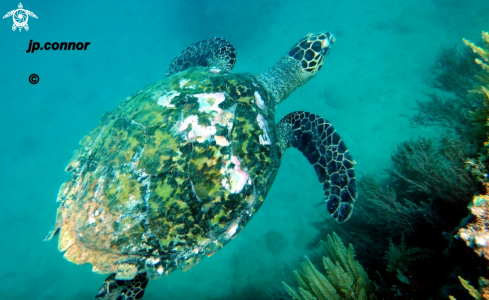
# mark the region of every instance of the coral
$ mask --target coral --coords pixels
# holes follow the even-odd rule
[[[471,173],[473,178],[477,180],[479,182],[486,187],[485,191],[488,191],[487,187],[489,186],[489,173],[485,164],[488,158],[487,155],[481,154],[479,154],[479,158],[477,159],[468,159],[466,163],[468,165],[468,169]]]
[[[475,190],[475,183],[466,170],[465,162],[467,155],[464,151],[463,147],[457,140],[445,138],[441,140],[439,148],[435,147],[433,140],[421,138],[404,142],[398,145],[397,150],[392,156],[392,166],[388,171],[397,186],[396,190],[406,191],[408,195],[400,195],[409,198],[408,194],[415,195],[424,194],[422,198],[428,200],[441,199],[445,202],[461,207],[465,207],[469,201]]]
[[[433,252],[428,250],[415,247],[408,248],[406,243],[404,235],[401,240],[401,244],[397,247],[390,239],[390,243],[388,251],[386,253],[385,258],[387,261],[386,270],[391,273],[397,273],[396,277],[397,276],[400,281],[405,283],[406,279],[399,278],[401,274],[413,266],[416,261],[422,260],[426,257],[433,255]]]
[[[437,142],[429,139],[419,138],[399,144],[392,156],[392,166],[387,172],[388,176],[379,179],[371,175],[364,176],[358,181],[359,195],[353,217],[346,225],[341,227],[327,221],[315,225],[320,231],[318,239],[325,237],[328,231],[337,230],[349,241],[355,240],[355,245],[364,266],[375,272],[371,274],[380,277],[378,295],[388,299],[395,291],[408,299],[426,299],[440,297],[440,289],[449,283],[449,292],[453,288],[457,288],[456,277],[452,278],[450,273],[461,264],[466,265],[457,271],[464,272],[472,266],[470,260],[463,251],[464,244],[454,244],[447,255],[441,255],[453,241],[453,235],[443,233],[452,232],[466,215],[466,207],[477,190],[477,183],[471,177],[465,162],[466,156],[459,140],[444,138]]]
[[[479,290],[478,290],[471,285],[468,281],[459,276],[458,277],[462,285],[469,293],[472,297],[476,299],[476,300],[489,299],[489,280],[482,277],[480,277],[479,282],[479,286],[480,286]],[[456,298],[452,296],[448,296],[450,300],[456,300]]]
[[[470,209],[473,216],[475,216],[475,222],[468,224],[465,228],[461,228],[458,232],[457,237],[465,241],[467,245],[475,251],[479,255],[489,260],[489,195],[483,195],[479,196],[474,196],[472,204]]]
[[[366,175],[359,180],[358,184],[362,197],[362,204],[357,207],[357,216],[363,219],[365,223],[373,225],[375,227],[384,229],[383,235],[392,237],[403,232],[410,234],[416,232],[415,223],[425,218],[429,215],[431,220],[437,216],[430,216],[433,213],[426,202],[417,203],[404,199],[402,200],[398,199],[396,192],[392,186],[385,180],[381,183],[373,175]]]
[[[323,263],[327,273],[327,277],[320,273],[306,256],[306,261],[302,263],[302,271],[293,271],[299,284],[299,293],[289,286],[284,281],[283,283],[289,294],[296,300],[322,299],[329,300],[352,299],[367,299],[367,295],[371,292],[372,286],[371,282],[367,274],[359,262],[355,260],[354,248],[350,243],[348,248],[346,248],[341,240],[335,232],[332,236],[328,234],[328,243],[321,242],[327,254],[323,259]],[[374,295],[370,295],[368,299],[374,299]]]
[[[475,135],[471,111],[475,105],[480,105],[480,97],[474,97],[466,92],[472,89],[478,81],[477,77],[481,70],[473,62],[476,56],[468,48],[452,47],[444,47],[438,54],[434,65],[430,66],[430,74],[426,79],[426,83],[437,90],[442,91],[443,97],[438,93],[434,92],[428,95],[428,101],[417,101],[417,114],[410,119],[411,125],[415,127],[440,126],[452,130],[457,134],[459,138],[471,138],[473,143],[476,138],[471,137]]]
[[[476,53],[480,58],[475,59],[476,63],[480,65],[483,69],[489,72],[489,65],[486,63],[489,63],[489,51],[477,46],[470,42],[465,39],[463,39],[465,45],[469,46],[475,54]],[[486,32],[482,32],[482,38],[485,43],[485,47],[488,48],[489,44],[489,34]]]
[[[482,33],[483,46],[479,47],[463,38],[465,45],[469,46],[476,55],[480,56],[474,61],[482,67],[482,72],[477,77],[479,80],[479,87],[470,91],[471,92],[482,96],[484,100],[481,106],[478,106],[472,114],[475,122],[481,126],[486,126],[486,130],[483,147],[483,151],[481,151],[477,160],[473,159],[467,160],[468,168],[471,172],[485,188],[485,192],[488,192],[489,183],[487,171],[488,159],[487,160],[489,131],[487,127],[489,124],[489,64],[489,34],[485,32]],[[463,240],[468,247],[472,248],[478,256],[489,260],[489,194],[475,195],[469,207],[474,221],[464,226],[467,218],[461,222],[463,227],[459,229],[455,237]],[[462,285],[474,299],[489,299],[489,281],[483,277],[479,277],[479,290],[470,285],[468,281],[459,276],[458,277]],[[450,300],[455,300],[455,297],[450,296]],[[487,265],[487,260],[485,263],[480,265]]]
[[[459,279],[463,287],[467,289],[468,290],[470,295],[476,299],[481,299],[481,294],[471,285],[470,285],[468,281],[464,280],[462,277],[458,276]]]
[[[478,127],[482,127],[485,133],[485,141],[489,135],[488,123],[489,115],[489,42],[489,34],[486,32],[482,32],[482,42],[483,46],[479,47],[474,44],[464,39],[463,38],[464,43],[471,48],[474,53],[479,56],[474,60],[482,69],[476,78],[480,81],[477,83],[478,88],[470,90],[471,94],[478,96],[484,100],[480,105],[476,105],[475,109],[472,113],[472,117]],[[486,142],[483,146],[487,146]]]
[[[390,239],[389,249],[385,252],[386,270],[389,275],[387,281],[392,285],[397,287],[398,292],[408,299],[427,299],[434,296],[433,287],[443,285],[440,275],[444,273],[444,262],[437,251],[430,249],[411,246],[409,247],[403,234],[399,246]]]
[[[448,129],[452,129],[462,137],[465,132],[472,131],[471,124],[471,116],[468,109],[472,107],[473,105],[470,100],[465,97],[456,98],[445,96],[441,96],[436,93],[432,93],[427,96],[429,97],[428,101],[417,101],[417,114],[410,119],[410,124],[414,127],[441,126]]]
[[[438,215],[430,206],[429,201],[411,201],[407,199],[405,194],[394,189],[395,183],[389,178],[382,178],[380,179],[373,175],[367,174],[358,180],[359,197],[358,197],[354,212],[354,216],[346,226],[340,226],[327,220],[313,224],[320,232],[316,238],[309,243],[309,248],[313,248],[333,230],[342,233],[342,236],[349,241],[354,241],[361,254],[367,254],[369,258],[367,263],[382,263],[384,254],[389,245],[389,238],[400,239],[402,234],[409,236],[415,234],[420,228],[419,224],[432,223],[439,219]],[[373,236],[371,232],[377,232]],[[400,197],[396,194],[402,194]]]
[[[457,274],[473,282],[487,276],[486,259],[474,256],[461,239],[465,239],[475,248],[486,242],[480,232],[488,224],[470,220],[467,216],[467,206],[472,200],[474,194],[489,193],[489,141],[489,92],[489,34],[483,33],[483,47],[464,41],[470,48],[455,47],[442,49],[426,81],[435,90],[426,102],[418,102],[417,114],[410,120],[413,126],[442,126],[442,136],[436,139],[416,138],[398,144],[391,157],[392,164],[387,171],[387,176],[367,175],[358,180],[359,195],[352,218],[342,226],[326,220],[312,224],[319,230],[318,236],[309,245],[310,249],[333,231],[340,233],[345,242],[355,241],[358,258],[376,281],[374,285],[377,297],[387,299],[401,297],[405,299],[447,299],[451,293],[450,299],[466,299],[470,297],[460,282],[467,288],[469,283],[457,279]],[[325,279],[340,298],[347,297],[330,279],[330,271],[323,275],[313,267],[318,265],[311,255],[311,261],[305,260],[300,271],[294,271],[300,290],[287,289],[294,299],[314,299],[318,297],[307,278],[312,275],[315,281],[326,287]],[[473,209],[485,215],[480,218],[489,218],[478,206],[472,205]],[[461,232],[459,240],[453,238],[457,231]],[[478,252],[483,255],[488,255],[485,249]],[[480,284],[479,290],[486,285]]]
[[[479,70],[477,66],[472,63],[476,57],[468,48],[462,46],[462,48],[457,45],[452,47],[442,47],[435,60],[435,62],[430,68],[430,74],[425,80],[428,85],[436,89],[446,92],[452,93],[458,98],[462,98],[467,97],[467,91],[473,88],[474,85],[478,82],[477,77]]]
[[[484,102],[481,93],[466,93],[479,84],[480,79],[483,75],[480,67],[472,61],[477,60],[477,53],[488,53],[473,44],[475,50],[473,54],[469,48],[449,47],[442,48],[437,57],[435,63],[430,69],[430,75],[426,80],[427,84],[442,93],[433,92],[429,96],[428,101],[417,101],[417,114],[410,119],[411,125],[416,127],[441,126],[451,131],[460,139],[467,143],[466,147],[474,148],[471,151],[477,152],[488,130],[485,126],[487,113],[480,113],[488,110],[489,106]]]
[[[485,138],[480,140],[486,141],[483,145],[484,150],[479,152],[478,163],[471,159],[469,162],[471,166],[471,172],[479,178],[481,182],[487,185],[488,181],[485,164],[489,163],[487,155],[488,149],[488,144],[487,140],[489,136],[488,122],[489,118],[489,65],[486,63],[489,63],[489,34],[483,31],[482,36],[484,47],[479,47],[468,41],[463,39],[464,43],[472,49],[474,53],[480,56],[474,61],[482,67],[482,72],[477,77],[479,80],[478,88],[469,91],[473,94],[481,96],[484,100],[481,105],[475,107],[475,109],[472,113],[472,116],[476,124],[480,127],[484,127],[485,131]]]

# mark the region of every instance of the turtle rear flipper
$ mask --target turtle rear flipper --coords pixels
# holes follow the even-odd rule
[[[340,223],[346,221],[351,215],[356,196],[356,186],[353,165],[353,160],[340,136],[329,122],[321,117],[307,112],[293,112],[284,117],[279,123],[277,128],[280,140],[280,146],[283,153],[288,147],[292,146],[301,151],[308,160],[314,167],[321,185],[322,184],[328,211]]]
[[[95,297],[96,300],[135,300],[142,299],[147,285],[148,284],[148,280],[145,273],[137,275],[134,279],[130,280],[115,280],[115,274],[111,274],[106,280]]]
[[[205,67],[214,68],[226,71],[230,71],[233,69],[236,59],[236,51],[234,47],[230,42],[223,38],[215,37],[216,38],[207,39],[191,45],[181,52],[170,64],[167,71],[166,76],[169,76],[183,71],[192,67],[200,66]]]

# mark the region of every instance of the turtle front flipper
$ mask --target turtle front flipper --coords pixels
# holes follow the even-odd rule
[[[134,279],[130,280],[115,280],[115,274],[111,274],[106,280],[95,297],[96,300],[131,300],[142,299],[147,285],[148,284],[148,280],[145,273],[137,275]]]
[[[233,45],[225,39],[220,37],[213,38],[204,40],[191,45],[181,52],[170,64],[167,71],[166,76],[169,76],[183,71],[192,67],[200,66],[218,69],[226,71],[230,71],[233,69],[236,59],[236,51]]]
[[[340,136],[329,122],[321,117],[311,113],[305,112],[293,112],[284,117],[279,123],[277,127],[279,138],[280,147],[283,153],[290,145],[300,150],[313,166],[322,185],[328,210],[332,216],[340,223],[348,220],[352,212],[357,193],[353,165],[353,160]]]

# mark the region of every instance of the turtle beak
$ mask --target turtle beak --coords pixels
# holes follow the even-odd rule
[[[322,47],[323,48],[331,47],[336,41],[335,37],[331,34],[328,32],[325,33],[326,38],[327,39],[323,40]]]
[[[334,36],[328,32],[328,33],[325,34],[328,36],[328,41],[329,39],[330,45],[331,45],[336,42],[336,40]]]
[[[325,57],[329,52],[331,47],[336,41],[335,37],[331,34],[328,32],[327,31],[324,35],[326,36],[326,39],[322,40],[321,54]]]

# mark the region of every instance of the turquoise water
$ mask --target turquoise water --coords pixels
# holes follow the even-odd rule
[[[291,111],[304,110],[321,115],[332,123],[345,141],[356,161],[356,174],[379,173],[388,166],[390,155],[396,144],[412,136],[437,134],[426,129],[412,129],[404,115],[412,115],[417,100],[423,100],[430,91],[423,80],[440,47],[462,43],[460,39],[478,40],[482,30],[489,30],[489,2],[472,0],[460,1],[301,1],[297,0],[277,1],[183,1],[111,2],[23,2],[24,8],[35,13],[39,18],[29,18],[29,31],[12,31],[12,17],[1,20],[0,30],[0,167],[0,229],[0,299],[92,299],[106,276],[92,273],[90,265],[78,266],[65,260],[57,250],[57,241],[42,243],[43,238],[54,223],[57,189],[69,176],[63,171],[82,137],[95,127],[103,113],[116,107],[120,101],[146,85],[162,78],[169,62],[189,44],[214,36],[224,36],[237,48],[238,56],[234,72],[260,73],[271,66],[298,40],[308,32],[331,31],[337,40],[320,73],[310,82],[293,93],[277,110],[277,121]],[[324,206],[317,206],[322,200],[322,192],[313,170],[298,151],[291,149],[285,156],[274,185],[260,211],[236,239],[210,258],[206,258],[187,272],[177,271],[167,277],[150,282],[144,299],[239,299],[265,299],[266,291],[283,281],[282,266],[307,253],[306,244],[318,233],[310,224],[329,217]],[[91,42],[86,51],[41,51],[26,53],[31,38],[35,42]],[[277,231],[285,238],[280,247],[271,247],[269,239]],[[2,1],[0,7],[4,13],[17,8],[18,2]],[[31,85],[27,79],[33,72],[40,76],[39,84]]]

